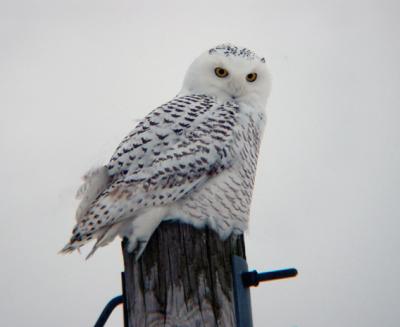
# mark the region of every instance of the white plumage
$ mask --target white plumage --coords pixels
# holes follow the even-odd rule
[[[248,49],[227,44],[223,44],[208,51],[195,60],[187,72],[182,90],[177,97],[149,113],[120,144],[108,164],[88,172],[84,177],[84,183],[76,194],[81,201],[76,214],[77,223],[70,241],[61,252],[67,253],[77,249],[92,239],[98,239],[90,255],[99,247],[106,245],[118,235],[129,238],[129,250],[140,256],[153,232],[163,220],[175,219],[199,227],[206,225],[218,232],[222,239],[233,233],[242,233],[247,227],[259,147],[266,120],[265,107],[270,88],[270,78],[264,60]]]

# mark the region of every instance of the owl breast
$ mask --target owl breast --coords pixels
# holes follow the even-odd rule
[[[250,211],[251,201],[255,178],[257,161],[261,138],[264,125],[264,119],[263,115],[249,115],[244,113],[240,120],[242,124],[238,124],[234,134],[233,143],[228,147],[234,159],[230,167],[219,174],[211,178],[202,186],[175,204],[170,213],[170,218],[179,217],[179,220],[192,224],[198,227],[206,225],[213,229],[223,238],[228,237],[232,232],[240,234],[247,229]]]

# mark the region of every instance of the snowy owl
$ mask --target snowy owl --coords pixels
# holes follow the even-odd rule
[[[89,171],[84,177],[84,182],[76,196],[81,199],[76,215],[77,222],[69,242],[60,252],[68,254],[93,239],[97,240],[89,256],[98,248],[107,244],[118,235],[129,240],[128,251],[134,252],[137,258],[141,255],[153,232],[162,221],[175,220],[193,225],[198,228],[206,226],[216,231],[223,240],[233,233],[240,234],[247,228],[259,147],[266,121],[265,108],[270,89],[270,76],[264,60],[249,49],[227,44],[222,44],[203,53],[189,67],[181,90],[175,98],[150,112],[123,140],[107,165]]]

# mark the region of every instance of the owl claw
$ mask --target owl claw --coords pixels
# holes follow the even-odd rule
[[[134,240],[130,239],[129,240],[127,248],[128,253],[133,253],[135,249],[137,246],[137,241],[135,238]]]
[[[143,239],[139,240],[135,239],[136,240],[129,240],[127,251],[135,256],[135,261],[138,261],[141,256],[143,253],[147,245],[148,241],[147,239]]]
[[[148,241],[149,240],[139,240],[138,243],[137,248],[135,250],[135,261],[138,261],[141,256],[143,253],[147,245]]]

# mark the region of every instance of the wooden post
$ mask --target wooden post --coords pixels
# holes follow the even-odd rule
[[[188,225],[177,223],[162,223],[153,235],[144,253],[138,262],[134,262],[134,256],[126,252],[126,243],[123,241],[123,252],[125,268],[125,287],[127,322],[129,327],[171,327],[175,326],[184,327],[236,327],[232,275],[232,256],[236,255],[245,258],[245,251],[243,237],[234,235],[222,242],[216,233],[208,229],[196,229]]]

